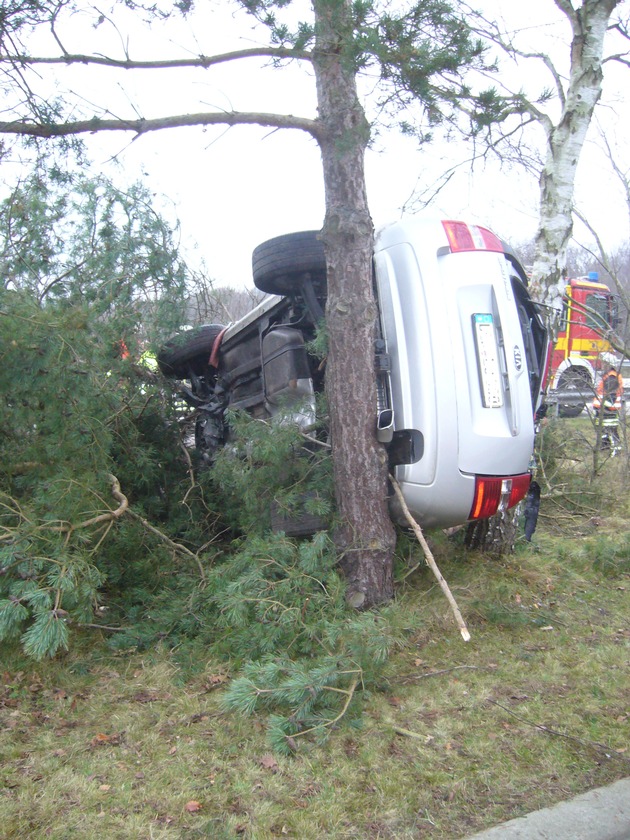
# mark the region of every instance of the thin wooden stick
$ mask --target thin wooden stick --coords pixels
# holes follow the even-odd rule
[[[144,528],[152,533],[160,539],[173,550],[178,553],[186,555],[195,561],[199,570],[200,576],[203,583],[206,582],[205,572],[199,556],[180,543],[176,543],[165,534],[150,523],[144,518],[129,508],[128,513],[130,517],[141,523]]]
[[[630,758],[620,753],[615,749],[605,744],[558,731],[520,716],[504,705],[488,697],[487,702],[500,708],[518,720],[526,724],[547,734],[580,743],[604,751],[607,758],[615,757],[624,762],[629,762]]]
[[[422,548],[427,564],[433,573],[446,597],[451,609],[464,641],[469,641],[471,637],[454,597],[446,581],[443,577],[437,565],[422,531],[420,527],[411,514],[404,499],[402,492],[398,483],[394,476],[390,475],[395,494],[401,506],[403,513]]]

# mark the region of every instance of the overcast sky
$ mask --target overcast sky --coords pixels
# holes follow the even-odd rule
[[[164,130],[135,140],[125,133],[91,137],[86,142],[98,170],[112,175],[118,183],[141,177],[156,194],[156,204],[182,223],[182,241],[193,263],[203,261],[218,285],[251,285],[251,251],[260,241],[289,231],[321,227],[325,208],[319,150],[310,136],[294,130],[273,131],[249,127]],[[55,77],[58,90],[71,89],[79,107],[96,114],[104,102],[113,116],[154,116],[217,109],[271,111],[314,117],[316,107],[313,74],[295,65],[277,70],[242,61],[238,67],[219,67],[204,71],[106,71],[87,67],[61,68]],[[151,27],[145,35],[127,14],[117,30],[106,20],[95,30],[89,16],[76,16],[71,29],[59,29],[68,52],[98,52],[121,58],[125,42],[133,59],[216,53],[263,43],[264,35],[254,32],[248,18],[227,2],[198,2],[203,15]],[[436,215],[470,219],[487,225],[505,238],[517,241],[532,237],[536,227],[537,184],[534,178],[514,170],[479,165],[461,167],[430,207]],[[432,195],[443,171],[468,157],[465,148],[442,143],[421,149],[393,128],[376,136],[366,161],[370,205],[376,226],[416,209],[414,194]],[[627,212],[619,190],[595,144],[595,130],[581,164],[577,199],[611,244],[627,237]],[[548,48],[566,69],[569,31],[552,0],[528,0],[527,4],[480,0],[489,15],[507,15],[514,29],[523,29],[521,39],[537,49]],[[624,144],[628,107],[620,92],[627,77],[614,70],[601,116],[614,143]],[[525,87],[541,75],[534,62],[507,66],[504,72]],[[59,50],[45,36],[33,44],[33,53],[56,55]],[[44,71],[47,83],[52,83],[53,71]],[[122,30],[133,23],[129,40]]]

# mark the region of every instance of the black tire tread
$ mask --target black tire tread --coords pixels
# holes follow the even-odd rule
[[[267,293],[285,295],[295,290],[299,275],[307,272],[321,275],[326,273],[326,262],[323,242],[321,240],[319,231],[304,231],[279,236],[262,243],[254,249],[252,257],[252,268],[254,283],[257,288]]]
[[[584,403],[578,404],[560,404],[558,407],[558,413],[560,417],[570,418],[579,417],[584,409],[589,396],[593,391],[592,387],[586,375],[579,370],[573,368],[569,368],[561,374],[558,385],[558,390],[574,390],[582,393],[585,396]]]
[[[160,350],[157,357],[158,366],[163,375],[170,378],[183,379],[188,378],[191,372],[199,376],[203,374],[208,364],[209,356],[213,348],[216,338],[225,327],[219,324],[206,324],[182,332],[171,338]]]

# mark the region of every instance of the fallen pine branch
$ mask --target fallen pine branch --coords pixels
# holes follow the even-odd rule
[[[45,526],[51,530],[66,534],[68,540],[75,530],[105,523],[110,525],[125,514],[139,522],[145,529],[149,531],[170,547],[174,552],[184,555],[194,560],[198,567],[201,579],[205,584],[205,574],[199,556],[183,545],[172,540],[168,536],[130,508],[128,500],[122,491],[118,480],[115,476],[110,474],[111,489],[112,495],[118,503],[117,508],[75,524],[64,523],[54,526]]]
[[[198,567],[201,579],[205,584],[205,573],[202,565],[199,556],[181,544],[173,541],[164,533],[150,523],[144,518],[130,509],[127,514],[137,521],[147,530],[156,536],[174,551],[184,555],[194,560]]]
[[[324,686],[324,690],[334,691],[347,696],[340,711],[334,718],[324,721],[320,724],[292,734],[291,736],[287,736],[287,741],[289,742],[297,738],[315,731],[320,731],[327,728],[331,728],[340,720],[344,717],[353,698],[360,677],[356,675],[348,689],[341,689],[330,686]]]
[[[56,526],[47,526],[51,530],[62,533],[66,533],[69,538],[73,531],[106,522],[111,522],[121,517],[129,509],[129,503],[127,497],[122,493],[118,479],[113,475],[108,476],[112,486],[111,492],[115,500],[119,503],[117,508],[75,524],[70,523],[66,523]]]

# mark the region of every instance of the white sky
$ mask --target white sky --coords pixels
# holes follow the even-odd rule
[[[217,285],[251,285],[251,250],[261,241],[284,232],[321,227],[325,210],[319,150],[309,135],[295,131],[271,131],[254,127],[179,129],[156,132],[133,141],[130,133],[86,138],[97,170],[113,175],[117,183],[143,178],[168,216],[180,218],[183,244],[192,264],[203,261]],[[310,117],[315,115],[314,80],[308,72],[295,67],[257,69],[257,64],[238,62],[239,66],[197,70],[135,72],[72,67],[41,71],[43,83],[55,82],[59,91],[70,88],[89,115],[105,104],[113,116],[151,117],[224,108],[228,110],[276,111]],[[131,59],[143,59],[217,53],[264,43],[264,34],[257,37],[244,13],[231,14],[235,5],[197,0],[203,14],[142,30],[129,15],[116,31],[107,21],[94,30],[88,17],[76,17],[71,30],[58,29],[68,51],[123,57],[122,43],[127,42]],[[439,215],[470,219],[487,225],[504,237],[516,242],[533,236],[536,226],[537,184],[518,170],[499,171],[497,167],[478,164],[472,172],[464,166],[430,207]],[[366,160],[369,202],[376,225],[398,217],[418,186],[429,193],[443,171],[467,155],[457,144],[439,144],[418,151],[416,144],[393,129],[378,136]],[[609,244],[628,238],[627,212],[620,192],[594,142],[594,130],[580,166],[577,203],[587,211]],[[537,50],[546,45],[568,61],[569,28],[551,0],[530,0],[525,4],[493,0],[480,0],[489,15],[502,14]],[[630,71],[613,70],[607,104],[600,109],[601,119],[616,128],[609,138],[622,144],[628,127],[628,103],[620,94]],[[540,73],[532,62],[511,67],[515,81],[525,86]],[[44,55],[59,54],[49,39],[42,36],[32,52]],[[123,27],[131,23],[134,34],[126,42]],[[627,145],[620,156],[630,165]]]

